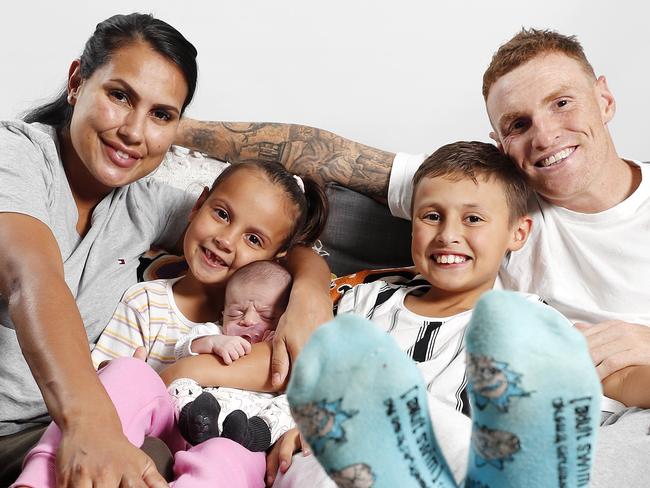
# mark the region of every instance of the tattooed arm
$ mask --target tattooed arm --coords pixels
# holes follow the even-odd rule
[[[380,201],[386,203],[388,185],[394,154],[360,144],[324,130],[295,124],[228,122],[205,122],[184,118],[179,127],[175,144],[204,152],[215,158],[233,163],[239,163],[251,160],[262,160],[279,162],[295,173],[312,178],[321,184],[335,182]]]

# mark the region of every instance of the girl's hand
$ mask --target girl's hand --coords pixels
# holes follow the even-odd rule
[[[245,339],[239,336],[212,335],[199,338],[192,341],[191,349],[193,353],[202,354],[213,354],[222,358],[225,364],[228,365],[251,352],[251,344]]]
[[[262,342],[272,342],[275,336],[275,330],[268,330],[264,332],[262,338]]]
[[[332,319],[332,303],[328,293],[324,294],[309,288],[301,288],[294,284],[287,309],[280,319],[272,342],[273,348],[271,367],[272,371],[272,385],[278,389],[287,379],[290,363],[294,362],[303,347],[313,332],[322,324]]]
[[[266,484],[270,487],[274,482],[278,472],[285,474],[291,464],[293,454],[298,451],[302,450],[303,456],[307,456],[311,454],[311,450],[296,427],[288,431],[278,439],[267,456],[266,479]]]
[[[136,359],[139,359],[146,362],[147,356],[147,351],[145,347],[141,346],[140,346],[135,349],[135,350],[132,357]],[[109,364],[111,360],[104,360],[98,365],[97,369],[98,371],[105,367]]]

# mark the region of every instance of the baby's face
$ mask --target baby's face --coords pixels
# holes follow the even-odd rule
[[[243,337],[251,343],[256,343],[262,341],[265,332],[275,330],[279,319],[286,307],[285,294],[285,287],[280,287],[267,283],[260,284],[229,284],[226,291],[223,319],[223,334],[228,335],[235,335]]]

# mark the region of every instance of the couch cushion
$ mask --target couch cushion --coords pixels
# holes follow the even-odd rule
[[[387,207],[366,196],[336,184],[330,184],[325,188],[330,204],[330,214],[325,230],[321,238],[323,249],[329,255],[325,257],[333,273],[338,276],[346,275],[359,270],[400,267],[412,265],[410,252],[411,230],[411,222],[391,216]]]

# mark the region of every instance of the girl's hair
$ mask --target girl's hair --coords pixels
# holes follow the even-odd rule
[[[80,74],[82,79],[89,79],[95,71],[105,65],[116,51],[128,44],[139,41],[148,43],[154,51],[167,58],[181,69],[186,80],[188,91],[181,111],[182,113],[191,101],[195,92],[197,79],[196,49],[180,32],[165,22],[155,18],[149,14],[134,13],[126,15],[115,15],[96,25],[95,31],[86,43],[80,59]],[[29,111],[23,118],[28,123],[38,122],[55,127],[58,130],[69,127],[72,116],[72,108],[68,102],[66,86],[60,94],[53,100]]]
[[[306,177],[302,178],[304,189],[300,188],[295,176],[279,163],[264,161],[256,161],[230,165],[216,178],[210,190],[210,194],[222,183],[236,172],[242,169],[249,168],[260,172],[267,177],[270,182],[281,187],[299,212],[295,221],[295,225],[278,252],[283,252],[297,244],[312,245],[318,239],[324,228],[327,220],[329,206],[327,198],[321,186],[311,179]]]

